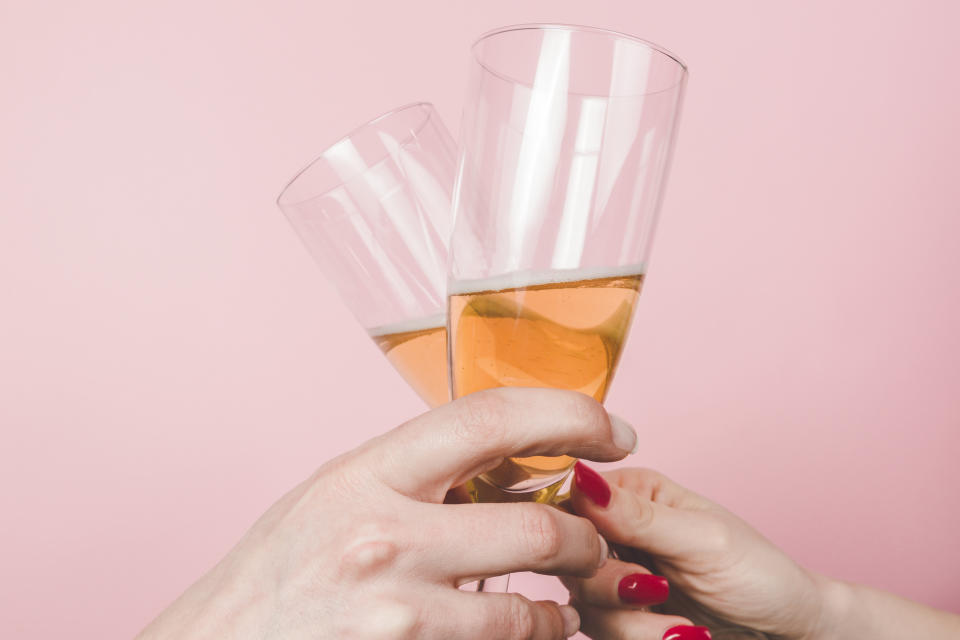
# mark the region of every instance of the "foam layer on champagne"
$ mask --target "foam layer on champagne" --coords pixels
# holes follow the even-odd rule
[[[372,337],[430,329],[444,327],[446,326],[446,315],[442,313],[426,316],[428,317],[417,318],[389,324],[367,329],[368,335]]]
[[[458,295],[492,291],[497,291],[541,285],[599,279],[641,275],[645,273],[645,264],[637,264],[613,267],[592,267],[573,269],[530,270],[513,272],[489,278],[448,281],[448,295]]]

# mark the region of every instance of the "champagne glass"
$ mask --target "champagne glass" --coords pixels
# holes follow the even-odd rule
[[[325,275],[333,282],[346,304],[396,369],[429,406],[436,406],[449,400],[445,285],[452,214],[451,197],[456,169],[456,145],[432,106],[424,102],[398,108],[366,123],[326,149],[288,184],[276,201]],[[506,580],[500,577],[462,586],[480,591],[506,591]]]
[[[399,373],[430,407],[449,401],[445,307],[445,277],[451,220],[451,196],[456,166],[456,144],[431,104],[421,102],[400,107],[364,124],[324,150],[321,155],[293,178],[276,200],[318,265],[338,290],[340,296]]]
[[[578,390],[602,402],[611,384],[646,273],[657,215],[663,196],[687,75],[686,67],[677,57],[657,45],[623,34],[599,29],[561,25],[520,25],[492,31],[475,42],[462,128],[447,290],[452,397],[498,386],[552,387]],[[468,485],[475,500],[551,502],[576,461],[568,456],[511,458]]]

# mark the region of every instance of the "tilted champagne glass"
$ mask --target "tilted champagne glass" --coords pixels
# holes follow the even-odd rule
[[[663,196],[687,74],[685,64],[661,47],[627,35],[598,29],[560,25],[522,25],[489,32],[475,43],[463,120],[448,285],[452,397],[502,385],[575,389],[603,402],[613,378],[646,272],[657,216]],[[552,501],[575,461],[571,457],[513,457],[468,485],[476,500]]]
[[[313,257],[337,289],[345,303],[401,375],[430,407],[449,401],[445,304],[445,277],[451,220],[451,195],[456,166],[456,144],[430,103],[418,103],[401,107],[368,122],[327,148],[289,183],[276,201]]]
[[[429,406],[436,406],[449,400],[445,285],[452,210],[451,197],[456,167],[456,150],[454,141],[431,105],[422,103],[399,108],[365,124],[328,148],[289,183],[277,202],[326,276],[331,280],[354,315],[399,372]],[[506,581],[497,577],[463,587],[480,591],[505,591]]]

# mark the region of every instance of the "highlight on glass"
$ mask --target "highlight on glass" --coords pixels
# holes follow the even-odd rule
[[[454,398],[487,388],[502,386],[552,387],[578,390],[602,402],[610,388],[644,280],[671,158],[687,74],[686,66],[666,49],[631,36],[598,29],[561,25],[519,25],[490,32],[475,42],[462,125],[458,174],[454,197],[455,223],[450,248],[448,291],[451,390]],[[574,463],[572,457],[514,457],[470,484],[476,499],[551,501]]]
[[[445,277],[451,222],[451,197],[456,165],[456,144],[431,104],[417,103],[401,107],[368,122],[327,148],[286,186],[277,202],[308,250],[349,308],[400,374],[431,407],[449,401],[446,346]]]

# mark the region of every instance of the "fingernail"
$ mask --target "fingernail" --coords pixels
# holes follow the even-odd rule
[[[609,504],[611,497],[611,490],[608,484],[601,475],[581,462],[579,461],[575,464],[574,471],[574,478],[576,486],[583,493],[593,502],[602,508],[606,508]]]
[[[669,584],[663,576],[636,573],[628,575],[621,579],[618,585],[618,593],[620,598],[624,603],[643,606],[658,604],[665,602],[669,595]]]
[[[569,637],[575,634],[579,630],[580,622],[580,618],[579,614],[574,607],[567,605],[561,605],[559,608],[563,619],[564,627],[564,633],[565,637]]]
[[[602,568],[606,563],[609,557],[609,548],[607,543],[603,536],[598,535],[600,543],[601,550],[600,555],[600,559],[599,563],[598,568]]]
[[[614,414],[609,414],[613,432],[612,435],[614,444],[622,450],[632,454],[636,453],[639,448],[639,442],[637,434],[634,428],[625,420]]]
[[[711,640],[711,635],[707,627],[697,626],[682,625],[673,627],[667,630],[663,636],[663,640]]]

